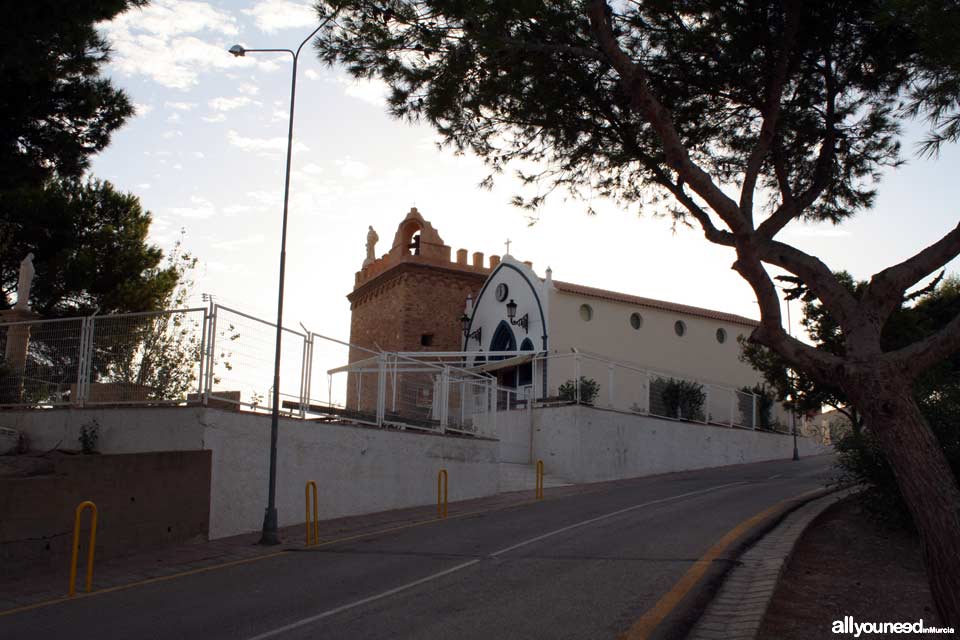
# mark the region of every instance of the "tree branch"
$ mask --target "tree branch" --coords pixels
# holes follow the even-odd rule
[[[757,296],[761,312],[761,325],[754,330],[751,338],[775,351],[791,363],[803,369],[820,382],[827,383],[833,378],[831,371],[842,365],[842,360],[838,357],[805,344],[789,335],[782,327],[782,318],[779,299],[774,284],[755,251],[748,247],[738,245],[738,258],[733,267],[751,286]]]
[[[620,46],[614,34],[610,18],[612,12],[605,0],[590,0],[587,13],[601,50],[621,77],[623,89],[631,99],[631,106],[642,114],[655,130],[663,146],[667,164],[679,174],[688,185],[713,208],[735,234],[749,233],[751,230],[739,209],[739,205],[714,184],[710,175],[691,159],[673,124],[671,114],[651,92],[644,67],[634,62]]]
[[[746,165],[740,200],[740,211],[752,227],[753,213],[753,200],[758,176],[772,144],[775,138],[781,106],[781,101],[790,61],[799,25],[799,1],[791,0],[786,3],[785,25],[781,49],[768,87],[761,128],[756,144],[752,150]]]
[[[832,67],[832,58],[828,55],[824,67],[824,81],[827,93],[826,99],[825,134],[814,169],[814,175],[809,187],[795,198],[786,199],[774,213],[758,227],[757,231],[761,236],[771,239],[807,207],[811,206],[829,185],[836,140],[836,111],[835,106],[837,89]]]
[[[792,246],[775,240],[765,240],[759,247],[759,256],[762,261],[782,268],[798,276],[811,292],[827,306],[842,326],[852,319],[857,309],[857,300],[836,278],[828,266],[819,259]]]
[[[922,340],[901,349],[884,354],[884,358],[890,358],[909,379],[913,379],[927,369],[945,358],[960,349],[960,313],[938,332]]]
[[[906,290],[925,276],[942,267],[948,262],[960,254],[960,223],[942,238],[901,263],[889,267],[873,275],[863,296],[861,304],[864,311],[877,316],[881,324],[901,303]]]

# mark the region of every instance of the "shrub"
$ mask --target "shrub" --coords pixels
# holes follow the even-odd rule
[[[871,513],[881,521],[906,528],[913,528],[912,520],[901,494],[893,471],[882,450],[877,436],[869,430],[869,424],[859,428],[851,428],[835,443],[839,456],[840,482],[851,482],[866,485],[866,490],[860,494],[862,501]],[[927,396],[918,398],[918,405],[943,450],[955,478],[960,478],[960,387],[950,385]]]
[[[98,420],[94,419],[81,426],[80,434],[78,439],[81,447],[82,454],[92,454],[96,452],[96,448],[99,437],[99,426]]]
[[[743,386],[740,390],[742,394],[738,396],[739,408],[745,419],[753,414],[753,395],[757,396],[757,421],[756,428],[770,430],[774,429],[775,423],[773,419],[773,414],[774,396],[771,390],[764,385],[760,384],[752,387]],[[741,395],[743,394],[753,394],[751,395]]]
[[[659,398],[666,410],[667,416],[694,421],[704,421],[705,417],[703,410],[706,398],[702,385],[695,382],[670,378],[658,378],[651,381],[651,398]]]
[[[599,385],[594,379],[581,376],[579,379],[579,399],[581,404],[592,404],[599,393]],[[562,384],[559,388],[559,396],[560,400],[569,401],[577,401],[577,385],[575,381],[571,379]]]

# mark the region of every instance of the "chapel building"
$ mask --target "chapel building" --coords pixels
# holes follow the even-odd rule
[[[374,352],[460,352],[466,366],[497,376],[500,386],[527,389],[533,398],[555,397],[561,384],[579,374],[605,381],[609,366],[595,363],[609,362],[730,388],[752,387],[760,382],[760,374],[739,359],[738,337],[748,335],[759,322],[739,315],[554,280],[550,267],[538,276],[531,263],[492,254],[486,263],[482,252],[474,252],[469,263],[467,249],[458,249],[455,258],[436,230],[414,207],[398,226],[389,252],[375,258],[376,233],[369,229],[366,258],[348,298],[351,304],[351,345],[351,363],[370,357]],[[535,372],[525,363],[537,353],[563,354],[578,353],[588,356],[574,368],[570,360],[551,360],[551,368]],[[630,384],[622,374],[615,385]]]

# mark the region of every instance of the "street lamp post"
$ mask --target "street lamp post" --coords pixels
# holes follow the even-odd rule
[[[278,515],[276,505],[277,454],[280,400],[280,371],[285,271],[286,243],[294,115],[298,58],[303,47],[332,17],[325,20],[308,36],[304,39],[295,51],[288,49],[247,49],[238,44],[231,47],[228,52],[237,57],[242,57],[249,53],[288,53],[293,57],[291,88],[283,206],[276,329],[276,337],[272,397],[268,500],[263,523],[260,544],[273,545],[280,543],[278,528]]]

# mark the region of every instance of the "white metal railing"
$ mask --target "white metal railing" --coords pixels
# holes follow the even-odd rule
[[[350,420],[371,425],[495,436],[498,415],[506,421],[513,412],[550,404],[575,403],[623,412],[750,429],[789,430],[790,417],[781,406],[746,390],[645,368],[637,364],[577,350],[566,352],[385,352],[371,350],[310,331],[301,325],[302,332],[284,327],[281,360],[281,409],[285,415],[322,420]],[[209,307],[153,312],[0,323],[0,406],[29,406],[196,403],[225,405],[256,411],[271,411],[276,324],[213,302]]]
[[[647,369],[633,363],[611,359],[597,354],[573,350],[565,353],[554,352],[538,354],[534,362],[534,372],[549,371],[550,386],[537,398],[542,401],[582,404],[613,410],[725,426],[786,432],[789,428],[789,413],[769,396],[765,397],[744,389],[694,379],[673,373]]]
[[[185,402],[191,392],[195,394],[201,390],[201,376],[208,310],[204,308],[28,321],[0,324],[3,361],[0,377],[0,406],[45,406]]]

